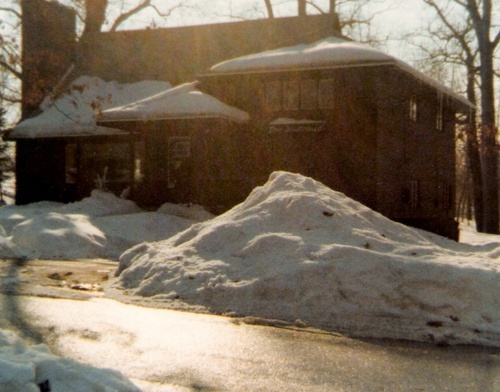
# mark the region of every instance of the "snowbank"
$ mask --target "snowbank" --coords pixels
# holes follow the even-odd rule
[[[164,240],[184,230],[196,222],[214,217],[200,206],[164,205],[156,212],[144,212],[132,201],[121,199],[110,193],[95,189],[90,196],[78,202],[67,204],[48,202],[35,203],[27,206],[5,206],[0,209],[0,257],[7,258],[77,259],[104,258],[118,260],[120,254],[127,249],[140,243]]]
[[[69,391],[78,392],[96,391],[119,392],[138,391],[140,390],[118,372],[113,370],[95,368],[72,360],[53,355],[45,345],[27,346],[15,333],[5,330],[0,330],[0,390],[12,392],[40,392],[42,383],[46,386],[44,390],[58,392]]]
[[[381,215],[312,179],[289,173],[275,172],[264,186],[255,189],[243,203],[212,220],[197,224],[169,239],[158,243],[138,245],[122,255],[114,287],[131,294],[202,306],[212,312],[280,319],[292,322],[300,320],[308,325],[341,331],[358,336],[399,338],[446,343],[474,343],[500,346],[500,269],[498,245],[473,246],[457,243],[392,222]]]

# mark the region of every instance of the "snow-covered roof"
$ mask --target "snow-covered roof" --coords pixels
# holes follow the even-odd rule
[[[187,83],[158,93],[131,103],[114,107],[101,112],[98,122],[123,121],[156,120],[179,118],[191,118],[220,117],[242,122],[250,120],[248,113],[224,103],[211,96],[200,91],[195,87],[195,83]]]
[[[404,62],[396,58],[370,46],[336,37],[330,37],[308,45],[304,44],[276,49],[253,54],[233,59],[214,65],[210,70],[212,74],[216,73],[233,74],[263,72],[270,72],[280,70],[301,69],[363,66],[394,65],[407,72],[453,98],[468,106],[474,107],[468,100]]]
[[[121,130],[96,125],[96,120],[98,114],[107,108],[130,103],[165,90],[171,87],[170,83],[161,81],[142,81],[137,83],[123,84],[114,81],[108,82],[96,77],[82,76],[73,81],[65,92],[55,100],[48,96],[40,105],[41,113],[35,117],[29,118],[21,122],[8,133],[10,139],[60,137],[110,135],[117,135],[127,133]]]

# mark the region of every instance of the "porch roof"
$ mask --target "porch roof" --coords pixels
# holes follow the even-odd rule
[[[89,125],[76,124],[72,125],[47,127],[43,127],[30,126],[28,129],[15,127],[7,131],[6,136],[6,140],[53,138],[83,137],[86,136],[111,136],[128,135],[129,132],[114,128],[95,125]]]
[[[183,84],[129,104],[115,107],[103,111],[98,117],[98,123],[129,121],[144,121],[187,118],[223,118],[239,122],[244,122],[249,120],[250,116],[245,112],[237,108],[230,106],[207,94],[202,92],[196,88],[196,82]]]
[[[46,98],[42,104],[38,115],[23,120],[13,128],[7,131],[6,138],[10,140],[45,138],[95,136],[104,136],[125,135],[129,133],[119,129],[96,125],[96,119],[99,113],[109,107],[116,105],[123,105],[162,91],[171,87],[170,83],[162,81],[143,81],[135,83],[123,84],[114,81],[108,82],[96,77],[82,76],[72,82],[63,94],[55,98],[50,96]]]

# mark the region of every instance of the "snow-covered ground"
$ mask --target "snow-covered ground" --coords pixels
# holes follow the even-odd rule
[[[142,242],[150,242],[162,240],[188,228],[194,223],[202,220],[212,218],[212,215],[199,206],[182,206],[166,204],[154,212],[143,211],[132,201],[121,199],[108,192],[94,190],[91,196],[78,202],[67,204],[51,202],[41,202],[23,206],[7,205],[0,208],[0,257],[5,258],[79,259],[92,258],[108,258],[117,261],[120,254],[132,246]]]
[[[396,338],[454,344],[461,343],[500,346],[500,241],[498,236],[477,235],[471,225],[464,227],[461,244],[395,223],[366,207],[310,178],[286,172],[275,172],[265,185],[255,189],[244,202],[222,215],[214,217],[198,206],[163,205],[157,212],[145,212],[132,202],[101,191],[94,191],[90,198],[71,204],[45,202],[22,206],[9,205],[0,208],[0,257],[77,259],[106,258],[117,260],[117,277],[110,284],[109,291],[161,302],[174,309],[192,309],[234,316],[253,316],[287,321],[295,325],[316,327],[343,332],[355,336]],[[0,338],[0,369],[14,369],[20,381],[34,389],[46,374],[60,366],[77,370],[79,365],[62,358],[58,359],[41,347],[29,347],[4,331]],[[115,374],[109,377],[110,384],[126,382]],[[0,378],[0,387],[11,384],[13,380]]]
[[[139,391],[139,389],[118,372],[110,369],[100,369],[52,354],[46,345],[29,346],[14,333],[7,330],[0,330],[0,390],[8,392],[73,391],[73,392],[104,391],[128,392]]]

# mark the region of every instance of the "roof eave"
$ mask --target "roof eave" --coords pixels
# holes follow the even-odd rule
[[[467,111],[471,110],[475,110],[475,105],[463,97],[442,84],[429,77],[405,63],[396,59],[388,59],[384,61],[371,61],[351,63],[344,63],[306,66],[284,67],[278,69],[274,67],[270,68],[251,69],[241,70],[214,71],[197,75],[200,79],[221,76],[231,76],[257,74],[265,74],[289,72],[296,72],[337,69],[385,66],[395,66],[410,75],[420,80],[436,89],[441,91],[457,102],[462,109]]]

